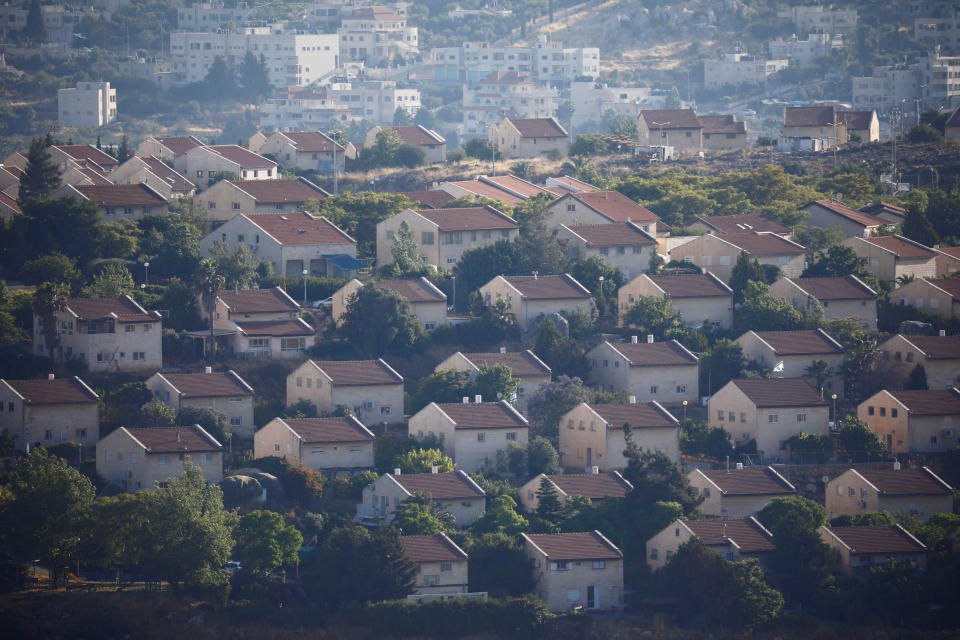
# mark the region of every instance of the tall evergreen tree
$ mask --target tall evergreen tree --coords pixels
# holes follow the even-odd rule
[[[39,0],[32,0],[28,8],[27,22],[24,31],[26,35],[33,43],[37,44],[43,41],[45,34],[45,29],[41,6]]]
[[[744,291],[750,281],[754,281],[763,283],[767,283],[766,274],[763,268],[756,259],[751,260],[746,252],[741,252],[738,257],[737,261],[732,270],[729,284],[734,293],[734,302],[743,302]]]
[[[60,185],[60,175],[59,170],[47,151],[47,146],[42,138],[38,137],[32,141],[28,155],[28,159],[19,188],[19,202],[24,203],[30,200],[45,200],[50,198],[54,192]]]
[[[905,390],[927,390],[929,389],[926,371],[922,364],[917,364],[911,372],[907,381],[904,387]]]
[[[558,492],[554,483],[544,476],[541,480],[536,496],[538,500],[537,515],[546,520],[555,523],[563,516],[563,507],[560,502]]]
[[[419,271],[423,266],[423,259],[419,247],[415,241],[407,223],[403,221],[396,233],[391,251],[394,262],[393,270],[395,275],[402,276]]]
[[[120,164],[125,162],[131,156],[130,151],[128,145],[128,140],[126,134],[124,134],[119,145],[117,149],[117,158]]]
[[[939,243],[939,238],[931,223],[922,210],[916,205],[911,205],[908,210],[907,214],[902,225],[902,232],[903,236],[927,246],[931,246]]]
[[[244,58],[240,68],[240,81],[243,87],[245,97],[250,100],[256,100],[270,94],[271,88],[268,72],[264,55],[262,53],[259,58],[252,53],[248,51]]]

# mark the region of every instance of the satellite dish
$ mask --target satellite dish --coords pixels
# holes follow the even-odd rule
[[[828,475],[823,475],[822,477],[822,481],[824,484],[828,484],[830,479]]]

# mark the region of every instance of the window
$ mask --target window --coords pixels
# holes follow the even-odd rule
[[[746,414],[745,412],[741,412],[740,415],[740,421],[741,423],[745,423],[747,421]]]
[[[275,443],[274,446],[274,451],[276,452],[280,452],[281,450],[280,444],[279,443]]]
[[[485,434],[484,432],[480,432],[478,433],[477,434],[477,441],[480,442],[485,442]]]
[[[236,202],[232,202],[232,209],[235,210],[239,210],[240,208],[240,203]]]
[[[938,444],[938,437],[936,436],[931,436],[930,438],[930,442],[931,446],[937,446]]]
[[[550,565],[551,570],[558,571],[565,571],[569,570],[569,561],[557,561],[555,562],[551,562],[551,567]]]
[[[386,236],[388,240],[392,240],[395,239],[395,232],[391,230],[386,231]]]
[[[15,403],[13,402],[8,402],[8,412],[12,412],[11,413],[15,411]]]
[[[506,435],[506,440],[509,441],[516,441],[517,439],[517,433],[515,432],[507,432]]]
[[[296,387],[298,388],[302,388],[303,384],[303,380],[301,377],[297,377],[296,380]]]
[[[652,395],[656,395],[658,391],[658,386],[656,385],[652,385],[650,388],[650,394]]]
[[[152,328],[152,324],[144,324],[143,329],[144,332],[150,332]]]
[[[868,406],[868,415],[872,416],[875,415],[875,408],[872,406]]]
[[[125,331],[128,332],[135,332],[136,328],[136,325],[132,324],[129,324],[125,325]]]
[[[141,361],[145,360],[145,352],[133,352],[132,355],[133,360],[137,361],[137,360]]]
[[[796,421],[799,423],[806,422],[807,420],[807,415],[804,413],[798,413],[796,416]]]
[[[609,251],[607,247],[601,247],[599,250],[600,255],[604,256],[608,256]]]
[[[898,409],[896,408],[891,408],[891,417],[893,418],[897,418],[898,416]]]
[[[421,237],[421,243],[424,245],[434,245],[434,232],[422,232]]]
[[[248,346],[251,348],[264,348],[269,346],[268,338],[249,338],[248,341]]]
[[[768,417],[768,423],[777,423],[779,422],[779,418],[778,414],[769,414]]]
[[[452,572],[452,563],[448,562],[441,562],[441,566],[440,569],[441,573],[447,573]]]
[[[47,440],[52,440],[53,438],[53,434],[52,430],[45,430],[45,434],[44,439]]]
[[[380,409],[380,414],[383,415],[390,415],[391,413],[391,406],[381,406]]]
[[[568,204],[567,207],[567,211],[570,212],[575,212],[576,210],[576,205],[574,204]]]
[[[158,457],[158,463],[161,464],[169,464],[170,462],[170,456],[168,455],[163,455]]]
[[[717,417],[718,421],[723,421],[724,419],[725,414],[724,413],[721,409],[718,413]]]
[[[736,422],[736,413],[732,411],[731,411],[729,412],[728,413],[728,420],[732,422]]]
[[[881,417],[885,417],[886,415],[886,408],[884,407],[880,407],[879,410],[879,414]]]
[[[230,421],[231,426],[241,426],[242,424],[242,418],[240,417],[232,417],[231,416]]]
[[[655,547],[650,550],[650,558],[654,560],[658,559],[658,551]]]
[[[605,569],[605,560],[594,560],[592,563],[592,568],[595,569]]]
[[[439,575],[424,575],[424,586],[435,586],[439,584]]]
[[[305,350],[306,339],[303,337],[294,337],[292,338],[281,338],[281,351],[284,352]]]

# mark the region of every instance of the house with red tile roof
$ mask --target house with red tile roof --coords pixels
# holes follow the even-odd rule
[[[907,391],[881,390],[858,405],[857,414],[886,445],[890,453],[941,452],[954,450],[960,442],[960,392],[955,387]]]
[[[51,158],[60,168],[61,172],[71,165],[78,165],[89,164],[104,172],[108,172],[120,165],[117,159],[92,145],[51,145],[47,150]]]
[[[232,179],[245,180],[274,180],[280,178],[280,173],[276,162],[237,145],[205,145],[192,148],[174,159],[174,167],[188,178],[196,183],[201,190],[208,187],[218,174],[232,174]]]
[[[354,361],[323,361],[307,360],[292,371],[286,378],[286,405],[290,406],[304,401],[316,406],[320,416],[330,414],[340,406],[348,407],[364,425],[396,424],[402,422],[404,409],[403,394],[403,378],[383,359]]]
[[[0,220],[5,221],[10,220],[15,216],[20,215],[22,211],[16,198],[3,191],[0,191]]]
[[[926,313],[950,316],[960,316],[960,278],[949,278],[927,279],[922,278],[911,281],[895,289],[888,294],[888,299],[894,304],[911,306]]]
[[[524,552],[533,573],[536,596],[543,601],[551,612],[560,613],[576,609],[605,610],[619,608],[623,602],[623,554],[614,544],[597,530],[590,532],[544,534],[521,534],[524,545]]]
[[[271,156],[286,167],[298,167],[302,169],[311,169],[323,174],[332,173],[335,159],[338,172],[343,172],[346,156],[356,157],[356,150],[349,141],[346,146],[339,144],[320,131],[274,132],[258,132],[251,137],[248,143],[248,148],[255,153]]]
[[[687,474],[688,480],[703,498],[699,510],[708,517],[719,518],[746,518],[754,516],[775,498],[795,496],[797,492],[795,486],[770,466],[741,468],[713,470],[694,469]]]
[[[960,271],[960,247],[945,247],[942,246],[933,248],[937,253],[936,263],[937,275],[940,277],[948,277],[952,276]]]
[[[489,245],[499,241],[515,242],[519,234],[518,223],[492,206],[484,205],[479,207],[427,209],[405,209],[376,224],[377,252],[377,265],[382,266],[393,264],[394,260],[392,252],[396,235],[405,223],[425,263],[451,270],[455,267],[463,253],[469,249]]]
[[[408,198],[413,204],[412,208],[416,210],[425,209],[444,209],[446,204],[455,199],[452,195],[440,190],[421,190],[419,191],[398,192],[398,195],[402,195]]]
[[[881,279],[895,281],[902,276],[912,276],[916,278],[935,278],[937,274],[937,251],[900,235],[869,237],[864,238],[856,237],[849,238],[842,243],[851,248],[860,257],[868,259],[868,271]]]
[[[575,178],[565,175],[554,177],[547,177],[545,181],[545,188],[561,196],[567,193],[579,193],[601,191],[598,187]]]
[[[843,395],[843,374],[844,348],[823,330],[818,328],[814,330],[772,331],[747,331],[734,342],[741,347],[745,360],[756,362],[772,371],[775,377],[787,378],[807,376],[807,370],[817,362],[825,362],[831,373],[825,380],[825,393]]]
[[[855,319],[862,328],[869,330],[876,330],[877,316],[877,293],[853,274],[842,277],[782,278],[770,285],[770,294],[789,302],[798,310],[809,311],[818,303],[826,320],[830,321],[850,318]]]
[[[905,208],[886,202],[881,200],[861,207],[857,210],[885,221],[890,224],[900,225],[904,222],[907,212]]]
[[[536,158],[555,150],[565,156],[569,147],[569,134],[554,117],[544,118],[517,118],[507,117],[498,123],[490,125],[488,141],[497,147],[505,159],[526,158]]]
[[[262,321],[294,320],[298,317],[301,309],[300,304],[294,300],[280,287],[264,289],[238,290],[229,291],[225,290],[218,293],[214,313],[214,327],[218,329],[232,329],[234,322],[247,320]]]
[[[464,594],[468,592],[468,555],[443,532],[431,535],[400,536],[400,541],[406,555],[418,568],[418,574],[415,579],[414,590],[411,596]]]
[[[792,233],[792,229],[778,221],[762,214],[736,214],[732,215],[698,216],[693,223],[687,225],[688,228],[721,235],[730,233],[753,232],[769,232],[789,238]]]
[[[788,455],[787,441],[792,437],[801,433],[825,436],[829,435],[830,404],[807,379],[795,378],[733,379],[710,397],[708,404],[708,426],[712,428],[718,427],[724,429],[735,446],[743,446],[755,441],[758,452],[766,462],[774,462]]]
[[[190,150],[196,147],[204,146],[204,142],[193,136],[147,136],[138,146],[136,156],[155,156],[164,161],[173,162],[184,155]]]
[[[19,189],[20,179],[22,175],[22,170],[14,166],[5,166],[0,163],[0,191],[16,199]]]
[[[729,280],[740,253],[745,252],[750,259],[755,259],[762,265],[774,265],[780,268],[783,275],[789,277],[799,277],[805,266],[805,251],[804,247],[779,235],[767,232],[756,232],[748,231],[719,235],[711,234],[703,235],[670,250],[669,255],[672,260],[693,264],[705,271],[709,271],[726,282]]]
[[[616,343],[605,341],[585,354],[591,366],[588,381],[610,391],[626,391],[642,402],[656,401],[668,405],[679,405],[685,401],[696,404],[698,398],[699,382],[699,359],[677,341],[653,342],[653,336],[647,336],[647,341],[640,341],[637,336],[632,336],[630,342]]]
[[[117,298],[72,298],[67,300],[65,308],[54,315],[57,329],[53,344],[47,344],[48,337],[44,329],[46,319],[34,313],[33,353],[37,355],[50,357],[59,363],[71,359],[77,360],[89,371],[106,372],[156,370],[162,366],[162,317],[157,311],[148,311],[128,296]]]
[[[367,525],[391,522],[397,509],[406,501],[418,494],[423,494],[439,508],[452,514],[459,529],[467,528],[484,514],[486,502],[485,491],[462,469],[447,473],[406,474],[397,469],[392,473],[384,474],[375,482],[363,489],[362,502],[357,505],[356,522]]]
[[[445,453],[452,457],[457,467],[471,473],[477,472],[486,466],[491,468],[496,462],[498,452],[505,452],[512,444],[525,449],[528,441],[528,421],[510,404],[505,400],[483,402],[481,397],[477,396],[474,402],[450,403],[431,403],[409,418],[408,431],[410,436],[420,439],[430,436],[437,436],[443,445]]]
[[[491,305],[503,300],[521,328],[525,332],[533,331],[540,317],[559,313],[581,311],[587,313],[591,312],[593,304],[590,292],[569,274],[561,275],[497,276],[478,290],[484,304]]]
[[[669,298],[672,305],[681,313],[683,322],[689,326],[700,327],[708,323],[728,330],[733,324],[733,293],[729,286],[708,270],[705,274],[640,274],[622,286],[618,291],[618,305],[622,325],[624,315],[643,297]]]
[[[879,121],[875,110],[843,111],[838,110],[835,115],[845,126],[848,138],[858,137],[861,143],[879,142]]]
[[[456,198],[470,197],[477,198],[485,198],[501,202],[512,207],[532,197],[539,195],[552,195],[550,192],[531,183],[511,175],[490,176],[480,175],[471,180],[446,182],[442,182],[435,188],[445,192]]]
[[[876,236],[881,227],[895,224],[863,211],[852,208],[837,200],[828,199],[809,202],[799,209],[807,213],[805,224],[813,227],[834,228],[840,229],[848,238]]]
[[[222,180],[200,193],[196,198],[200,207],[213,222],[215,227],[240,213],[249,214],[296,213],[303,210],[307,201],[322,201],[331,195],[320,187],[303,177],[270,180]]]
[[[273,456],[283,458],[289,465],[305,467],[332,476],[346,474],[352,475],[373,468],[375,435],[353,415],[341,417],[295,418],[276,417],[255,432],[254,439],[254,458]]]
[[[704,125],[692,109],[661,109],[659,110],[644,110],[640,112],[637,119],[638,125],[638,143],[640,147],[657,146],[666,146],[673,147],[676,154],[687,155],[699,153],[703,148],[703,133]]]
[[[599,403],[581,403],[562,416],[560,421],[558,446],[561,466],[569,473],[598,470],[608,472],[626,468],[628,461],[624,453],[627,448],[624,425],[629,425],[632,441],[641,449],[663,453],[676,462],[679,458],[679,421],[657,401],[637,402],[634,395],[627,404]]]
[[[699,540],[706,546],[728,561],[734,562],[755,557],[765,568],[775,547],[772,534],[754,516],[737,519],[686,520],[678,519],[651,538],[646,544],[647,565],[653,570],[657,570],[665,566],[677,552],[680,546],[694,539]]]
[[[208,368],[202,373],[172,373],[156,372],[144,382],[146,386],[153,396],[173,409],[179,415],[185,408],[210,409],[224,414],[229,424],[229,430],[239,437],[250,438],[254,434],[253,388],[234,371],[214,372]]]
[[[270,263],[274,273],[299,278],[305,268],[312,277],[350,277],[365,265],[356,260],[356,241],[323,216],[314,216],[306,212],[299,211],[290,213],[252,214],[238,214],[199,241],[202,255],[210,255],[211,249],[220,242],[232,253],[241,245],[246,245],[257,260]]]
[[[47,378],[18,380],[0,378],[0,429],[9,433],[14,439],[14,448],[20,452],[39,445],[48,446],[67,441],[86,446],[94,445],[99,438],[99,422],[98,395],[78,377],[56,378],[51,373]]]
[[[878,526],[820,527],[818,531],[824,543],[838,553],[841,569],[847,575],[869,576],[870,568],[876,566],[886,566],[890,561],[901,562],[912,562],[921,571],[926,569],[927,547],[899,524]]]
[[[845,121],[837,115],[835,106],[784,106],[784,120],[780,138],[789,139],[816,139],[824,141],[823,148],[846,144],[848,136]]]
[[[108,178],[115,184],[135,185],[143,183],[167,199],[192,195],[196,188],[194,183],[155,156],[131,156],[127,161],[109,173]]]
[[[526,513],[535,513],[539,506],[538,492],[544,480],[555,489],[561,506],[566,504],[567,500],[575,496],[581,496],[593,502],[601,502],[607,499],[622,499],[633,488],[632,484],[623,478],[619,471],[614,470],[606,473],[599,472],[552,474],[539,474],[517,489],[520,503]]]
[[[929,389],[949,389],[955,387],[960,388],[960,335],[947,336],[942,331],[939,336],[919,336],[897,334],[877,346],[882,366],[901,380],[905,381],[915,366],[921,365],[926,373]]]
[[[699,115],[698,117],[702,125],[703,151],[708,152],[724,152],[733,150],[749,148],[750,145],[744,121],[735,121],[733,115],[726,115]]]
[[[369,130],[364,141],[365,147],[373,147],[376,143],[377,136],[381,131],[388,130],[395,132],[403,144],[422,150],[428,163],[432,164],[443,163],[446,159],[446,139],[435,131],[421,125],[409,126],[398,126],[378,125]]]
[[[897,462],[891,466],[883,468],[851,468],[836,477],[827,484],[825,496],[826,509],[831,520],[840,516],[857,516],[869,512],[884,511],[891,514],[907,513],[925,522],[938,513],[953,513],[953,488],[927,467],[916,469],[905,469]],[[897,408],[897,403],[887,403],[888,398],[874,396],[869,401],[891,408]],[[941,409],[932,409],[931,414],[942,409],[945,401],[930,399],[941,405]],[[942,390],[931,392],[903,392],[945,394]],[[956,405],[957,401],[955,397],[952,402]]]
[[[564,224],[568,226],[634,222],[646,233],[661,238],[669,234],[670,227],[664,223],[652,212],[617,191],[585,191],[571,193],[563,196],[548,207],[547,224],[552,231]]]
[[[645,232],[639,223],[633,222],[594,224],[568,226],[561,223],[556,236],[572,259],[589,259],[595,255],[611,266],[620,268],[627,279],[649,270],[650,260],[657,252],[657,238],[651,233]]]
[[[55,197],[71,197],[92,202],[105,222],[113,222],[124,219],[136,220],[146,216],[161,216],[167,214],[169,202],[162,194],[144,183],[123,184],[64,186],[55,193]]]
[[[483,353],[465,353],[458,351],[442,361],[434,368],[435,373],[444,370],[467,371],[472,377],[485,365],[492,368],[498,365],[503,365],[509,368],[513,377],[519,381],[515,399],[508,399],[521,413],[525,411],[529,397],[535,393],[541,386],[550,383],[552,370],[530,350],[508,352],[505,347],[501,347],[499,352]]]
[[[97,474],[113,485],[121,487],[127,493],[166,485],[169,479],[180,474],[186,461],[200,468],[207,483],[218,484],[223,478],[223,445],[200,426],[195,424],[179,426],[136,428],[120,427],[97,442],[96,463]]]
[[[431,332],[448,321],[447,304],[447,296],[428,280],[423,277],[412,279],[390,279],[367,283],[353,279],[332,295],[331,314],[335,324],[341,324],[355,293],[366,284],[371,284],[377,287],[394,293],[405,299],[409,304],[411,313],[420,321],[426,331]]]

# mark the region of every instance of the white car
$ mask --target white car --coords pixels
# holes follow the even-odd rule
[[[324,306],[332,306],[332,296],[321,300],[315,301],[312,305],[313,309],[318,309]]]

